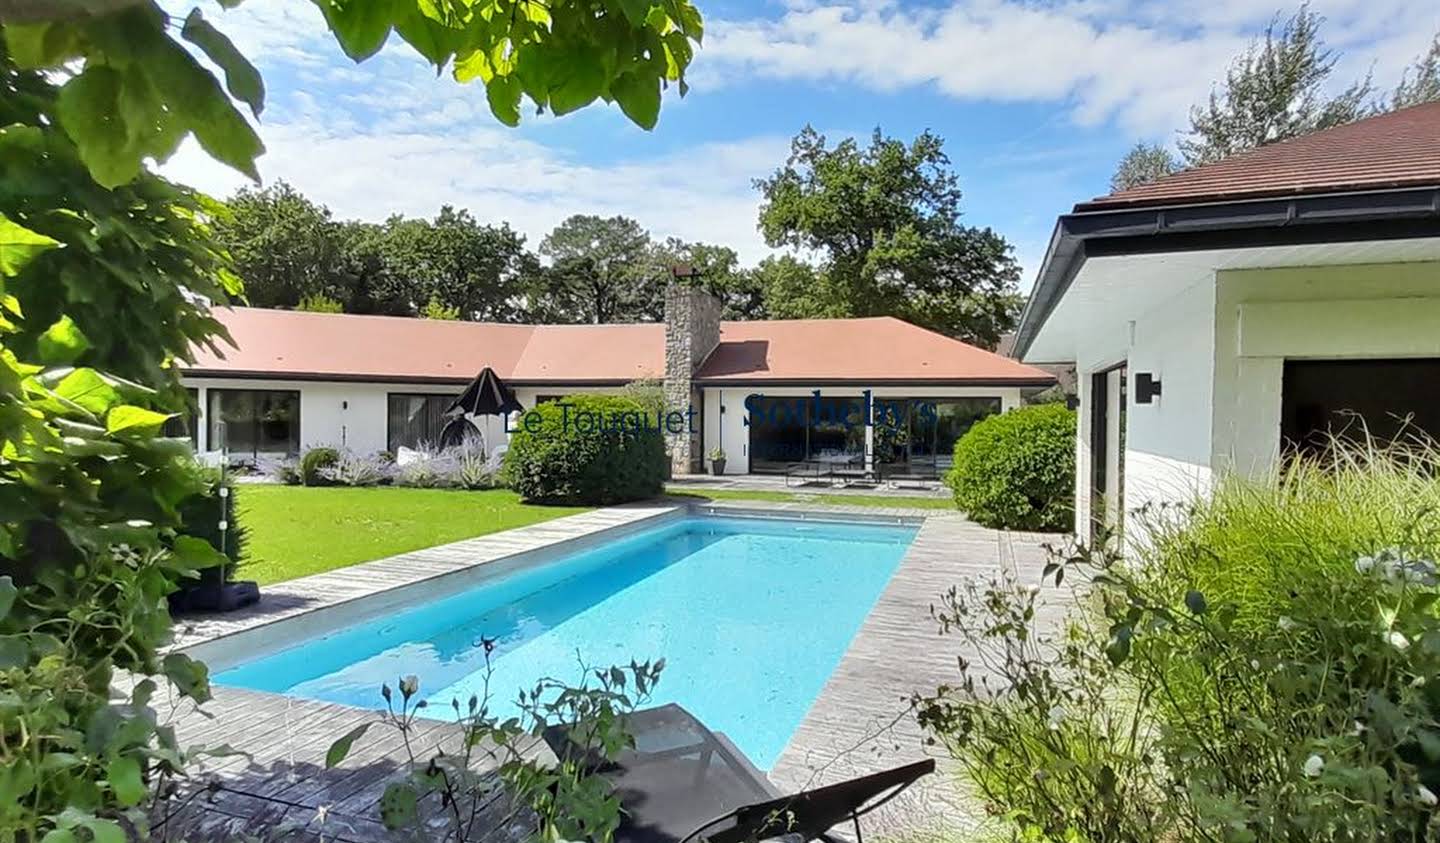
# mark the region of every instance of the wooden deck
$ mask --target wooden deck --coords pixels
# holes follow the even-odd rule
[[[1042,538],[982,529],[957,515],[905,507],[899,498],[895,508],[817,506],[808,504],[738,501],[696,505],[718,511],[761,510],[776,514],[818,513],[920,523],[919,534],[847,652],[769,776],[782,790],[797,790],[879,770],[924,756],[925,747],[905,702],[914,691],[931,691],[953,677],[957,650],[952,642],[937,638],[928,608],[941,593],[964,578],[1011,566],[1024,581],[1039,582]],[[338,768],[326,770],[322,761],[332,741],[356,725],[377,719],[374,711],[231,688],[217,688],[203,716],[184,704],[173,707],[170,719],[183,746],[228,744],[251,755],[206,763],[190,787],[214,781],[219,789],[197,794],[168,824],[169,839],[230,840],[241,831],[277,839],[332,840],[366,843],[393,839],[378,822],[377,804],[386,784],[406,774],[402,739],[394,730],[375,725]],[[613,527],[636,526],[674,511],[677,505],[665,503],[608,508],[270,586],[261,605],[243,613],[188,621],[180,644],[200,657],[236,658],[224,641],[239,631],[274,622],[299,632],[315,617],[343,611],[355,599],[398,589],[402,593],[448,573],[466,576],[496,561],[588,537]],[[948,774],[942,773],[872,817],[866,824],[866,836],[896,837],[919,831],[968,828],[978,820],[978,811]],[[529,821],[500,799],[481,805],[486,843],[518,841],[530,832]],[[458,747],[457,725],[424,720],[411,737],[425,759],[439,743]],[[544,758],[549,752],[539,744],[529,749]]]

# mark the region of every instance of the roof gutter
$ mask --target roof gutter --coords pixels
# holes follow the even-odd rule
[[[1078,206],[1076,212],[1059,217],[1033,290],[1020,320],[1014,352],[1015,358],[1021,360],[1088,258],[1205,250],[1440,237],[1440,186],[1147,207],[1094,207],[1094,202]]]

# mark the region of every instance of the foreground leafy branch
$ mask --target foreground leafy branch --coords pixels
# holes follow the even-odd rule
[[[629,119],[648,130],[657,124],[663,86],[677,82],[682,97],[689,90],[683,76],[703,35],[702,17],[689,0],[605,0],[599,3],[562,0],[314,0],[342,50],[357,63],[376,54],[394,33],[439,71],[448,67],[459,82],[480,81],[493,116],[508,126],[518,125],[525,100],[538,111],[564,115],[599,100],[617,104]],[[256,160],[265,148],[236,103],[244,104],[257,119],[264,107],[264,83],[254,65],[195,7],[181,20],[151,0],[100,5],[102,13],[79,15],[66,3],[47,13],[32,3],[25,16],[4,19],[4,36],[13,59],[20,68],[55,72],[68,77],[61,86],[57,117],[97,182],[109,188],[127,183],[141,174],[145,158],[165,161],[189,135],[211,156],[258,181]],[[192,47],[223,73],[224,85],[192,54]]]
[[[142,805],[155,781],[182,771],[188,759],[149,703],[158,683],[141,677],[128,698],[110,699],[118,668],[138,677],[162,675],[195,703],[209,697],[205,667],[179,654],[161,655],[171,625],[164,599],[180,580],[225,559],[208,541],[181,533],[181,508],[206,486],[191,466],[187,443],[162,437],[159,428],[186,403],[176,367],[197,345],[219,340],[223,333],[201,300],[224,301],[239,288],[205,230],[209,201],[148,174],[110,191],[96,184],[68,136],[54,128],[61,106],[56,88],[38,73],[17,70],[0,48],[0,312],[0,830],[23,840],[113,840],[144,824]]]
[[[493,640],[482,640],[486,658],[481,690],[464,701],[450,700],[450,716],[460,725],[459,747],[437,746],[432,755],[421,756],[412,734],[429,701],[419,698],[420,683],[416,676],[402,677],[394,691],[387,683],[380,690],[386,706],[377,723],[363,724],[336,740],[327,754],[326,767],[340,765],[374,724],[400,732],[409,778],[389,784],[380,801],[381,820],[388,829],[440,832],[439,840],[471,841],[494,829],[523,824],[537,841],[580,840],[608,843],[620,823],[620,801],[604,778],[592,773],[597,761],[613,762],[623,750],[634,746],[634,738],[625,728],[624,717],[646,702],[664,666],[664,660],[593,670],[583,669],[578,687],[553,679],[540,680],[532,689],[522,690],[514,704],[519,716],[496,715],[491,692]],[[551,765],[537,759],[533,749],[552,726],[567,730],[577,750]],[[487,809],[498,804],[505,809],[499,814]]]

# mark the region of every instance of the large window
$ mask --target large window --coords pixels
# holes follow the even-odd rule
[[[456,395],[391,393],[388,398],[387,447],[392,453],[401,447],[418,448],[425,446],[435,446],[439,441],[445,422],[444,411],[455,401]]]
[[[300,396],[299,391],[210,389],[208,393],[208,444],[213,451],[224,447],[231,455],[239,457],[280,454],[295,455],[300,451]]]

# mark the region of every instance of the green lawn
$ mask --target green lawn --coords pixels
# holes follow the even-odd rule
[[[518,527],[584,511],[584,507],[552,507],[521,504],[518,495],[508,490],[467,491],[402,488],[313,488],[284,486],[242,485],[236,492],[241,522],[249,534],[241,578],[272,583],[427,547]]]
[[[889,495],[855,495],[830,493],[786,492],[759,490],[698,490],[672,487],[667,491],[671,496],[719,500],[746,500],[811,503],[871,507],[900,507],[945,510],[953,510],[957,507],[951,497],[932,497]]]

